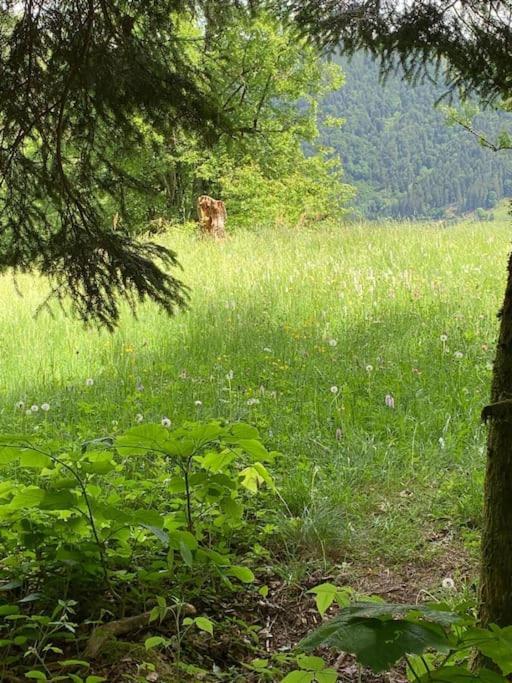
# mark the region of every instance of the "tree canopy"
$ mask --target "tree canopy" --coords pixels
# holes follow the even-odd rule
[[[508,0],[405,0],[398,2],[391,0],[288,0],[277,5],[283,14],[292,18],[307,34],[312,36],[324,47],[341,47],[345,53],[351,54],[364,48],[381,59],[384,72],[391,70],[399,63],[410,79],[431,78],[431,64],[433,59],[449,90],[457,88],[464,93],[474,92],[487,101],[509,97],[512,89],[510,47],[512,36],[512,2]]]
[[[214,85],[192,58],[185,38],[176,30],[183,14],[193,15],[212,36],[235,3],[179,0],[6,0],[0,3],[0,102],[0,269],[38,270],[54,282],[53,294],[61,300],[69,294],[81,318],[114,327],[119,315],[117,295],[121,294],[133,304],[149,296],[169,313],[186,303],[186,292],[168,268],[177,264],[174,252],[151,243],[137,243],[124,231],[117,231],[105,206],[111,198],[119,206],[124,185],[146,189],[144,178],[128,174],[111,151],[136,151],[144,127],[165,135],[180,125],[199,134],[207,144],[213,131],[234,134],[228,115],[211,96]],[[124,220],[131,222],[127,211]]]

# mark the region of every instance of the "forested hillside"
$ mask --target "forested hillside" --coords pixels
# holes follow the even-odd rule
[[[390,75],[384,85],[379,84],[378,66],[368,56],[360,54],[350,61],[340,60],[347,78],[344,86],[325,100],[324,115],[345,118],[345,125],[324,128],[324,141],[336,149],[343,159],[346,181],[358,187],[356,205],[366,217],[394,216],[440,217],[482,208],[492,208],[499,198],[512,195],[512,154],[508,152],[495,153],[483,148],[473,136],[458,126],[447,126],[445,115],[434,106],[443,92],[443,88],[428,82],[412,87],[397,75]],[[475,123],[494,138],[501,130],[511,127],[512,115],[488,110],[478,116]]]

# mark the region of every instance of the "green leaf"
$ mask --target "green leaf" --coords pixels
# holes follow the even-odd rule
[[[335,600],[338,591],[338,587],[330,583],[325,583],[308,590],[307,592],[315,595],[315,600],[317,608],[321,616],[323,616]]]
[[[165,547],[169,547],[169,536],[166,532],[159,528],[149,525],[141,524],[141,526],[151,532],[154,536],[158,538]]]
[[[492,629],[483,629],[477,628],[469,629],[464,635],[463,642],[465,646],[478,649],[482,654],[490,659],[497,664],[506,677],[512,672],[512,626],[501,628],[493,625]]]
[[[255,577],[252,571],[247,567],[233,565],[226,571],[226,575],[234,577],[244,583],[251,583],[254,581]]]
[[[321,626],[303,640],[300,645],[302,649],[309,650],[322,645],[354,654],[362,664],[369,667],[375,672],[380,672],[388,669],[407,654],[421,654],[430,648],[443,652],[449,651],[449,642],[441,627],[435,624],[425,623],[412,623],[407,621],[392,619],[382,620],[374,618],[362,618],[350,616],[350,607],[345,613]]]
[[[233,451],[225,450],[221,452],[209,452],[201,459],[201,463],[204,468],[209,470],[212,472],[218,472],[226,469],[236,457],[236,453]]]
[[[90,668],[90,663],[86,661],[82,660],[74,659],[68,659],[59,662],[60,666],[65,667],[75,667]]]
[[[240,439],[245,440],[249,440],[254,439],[259,440],[260,436],[258,430],[253,426],[246,423],[236,423],[225,428],[223,438],[228,443],[238,443]]]
[[[171,439],[171,432],[161,425],[151,424],[137,426],[129,430],[115,440],[115,447],[121,456],[144,455],[151,451],[166,452],[168,444]]]
[[[27,487],[19,493],[15,495],[7,506],[9,510],[16,510],[26,508],[38,507],[44,498],[45,494],[44,490],[37,487]]]
[[[250,491],[252,493],[257,493],[260,485],[264,483],[264,479],[263,478],[254,467],[248,467],[241,471],[239,475],[242,479],[241,483],[243,487]]]
[[[146,651],[148,651],[162,645],[166,645],[166,639],[160,636],[152,636],[154,637],[147,638],[144,643]]]
[[[48,680],[45,674],[41,672],[33,670],[34,671],[30,671],[25,674],[25,678],[37,680],[46,681]]]
[[[85,683],[103,683],[107,681],[107,679],[106,678],[94,675],[91,675],[86,677]]]
[[[68,490],[63,490],[61,491],[46,491],[39,507],[44,510],[68,510],[75,506],[77,502],[76,496]]]
[[[312,683],[315,679],[314,673],[306,671],[293,671],[287,675],[284,679],[282,679],[281,683]]]
[[[237,442],[237,445],[241,448],[248,454],[252,456],[255,460],[272,461],[273,459],[270,454],[260,441],[253,439],[242,439]]]
[[[40,470],[50,465],[52,461],[48,456],[35,451],[26,449],[27,450],[18,450],[19,460],[19,465],[25,468]],[[1,458],[1,451],[0,456]]]
[[[211,620],[205,617],[198,617],[193,620],[197,628],[210,634],[213,635],[213,624]]]
[[[9,616],[20,613],[20,609],[17,605],[3,604],[5,605],[0,605],[0,617]]]
[[[322,657],[310,656],[302,654],[297,657],[297,663],[300,668],[313,671],[321,671],[325,669],[325,663]]]
[[[336,683],[338,679],[338,675],[336,671],[332,669],[327,669],[316,673],[315,679],[317,683]]]
[[[182,539],[179,544],[179,549],[181,556],[183,560],[187,566],[192,567],[193,565],[193,557],[190,549]]]

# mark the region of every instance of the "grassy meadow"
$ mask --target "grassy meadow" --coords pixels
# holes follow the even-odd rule
[[[45,295],[45,284],[29,276],[0,280],[0,429],[82,439],[117,433],[140,420],[149,422],[168,417],[175,426],[194,416],[248,421],[259,428],[267,445],[283,454],[273,469],[281,492],[283,542],[276,548],[286,562],[306,557],[325,562],[401,564],[443,554],[443,539],[460,539],[471,552],[477,548],[483,474],[485,431],[478,418],[487,397],[510,232],[506,220],[488,224],[470,223],[447,227],[419,224],[338,226],[237,234],[224,244],[205,243],[179,231],[164,238],[178,252],[191,295],[189,311],[169,320],[149,304],[140,307],[137,320],[126,311],[116,334],[87,330],[55,307],[52,318],[45,310],[35,319],[33,313]],[[25,414],[33,404],[40,410]]]

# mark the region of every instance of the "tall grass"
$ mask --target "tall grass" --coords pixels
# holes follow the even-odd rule
[[[237,235],[224,244],[210,244],[178,232],[165,238],[180,254],[184,281],[192,288],[190,311],[170,320],[149,304],[140,308],[137,320],[125,313],[116,334],[87,330],[55,308],[53,319],[46,313],[32,317],[45,292],[45,283],[27,275],[19,278],[16,288],[9,276],[0,280],[0,429],[12,431],[40,430],[52,435],[82,438],[113,432],[134,423],[138,414],[149,422],[167,416],[176,424],[194,415],[247,420],[258,425],[269,445],[284,454],[279,464],[281,491],[295,519],[283,526],[287,550],[346,557],[365,555],[401,559],[430,551],[432,531],[449,523],[456,531],[478,526],[485,435],[478,416],[487,396],[497,327],[496,316],[504,286],[509,230],[505,222],[440,228],[433,225],[325,226],[305,231],[279,230]],[[25,415],[28,406],[49,402],[51,411]]]

